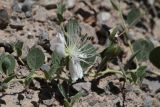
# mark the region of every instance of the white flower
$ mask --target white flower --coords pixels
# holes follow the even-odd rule
[[[55,47],[55,51],[62,57],[64,57],[69,56],[70,60],[69,61],[69,70],[71,77],[72,80],[75,81],[79,79],[80,77],[80,80],[83,76],[83,70],[80,63],[83,62],[87,64],[88,64],[90,63],[86,61],[87,58],[91,58],[91,57],[95,56],[95,49],[92,47],[90,47],[86,49],[86,48],[88,44],[89,43],[86,43],[87,38],[83,39],[85,40],[83,42],[80,37],[75,35],[76,36],[73,36],[67,35],[67,40],[65,40],[65,38],[63,34],[59,33],[56,35],[57,39],[56,45]]]
[[[57,52],[57,55],[58,53],[60,57],[65,57],[65,48],[66,42],[63,34],[59,33],[56,35],[55,51]]]
[[[71,60],[69,62],[69,69],[71,77],[72,80],[75,81],[79,79],[80,77],[80,80],[83,76],[83,71],[79,61],[78,61],[73,58],[71,58]]]

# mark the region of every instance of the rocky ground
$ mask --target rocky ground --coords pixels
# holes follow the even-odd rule
[[[51,57],[47,52],[53,50],[46,46],[46,40],[51,46],[55,36],[61,29],[57,23],[57,17],[56,13],[57,7],[59,0],[0,0],[0,53],[4,52],[8,52],[14,54],[10,44],[20,40],[24,42],[24,47],[22,57],[26,57],[28,50],[33,46],[38,45],[42,47],[44,52],[46,56]],[[127,82],[125,89],[125,101],[123,106],[124,98],[122,94],[122,83],[117,75],[106,75],[102,77],[95,79],[85,78],[84,81],[80,81],[76,83],[72,87],[74,91],[78,91],[82,90],[86,93],[79,101],[74,104],[74,107],[140,107],[160,107],[160,87],[159,76],[155,75],[151,75],[151,70],[158,70],[152,66],[149,62],[144,62],[145,64],[147,63],[148,72],[147,76],[143,81],[141,86],[132,85]],[[64,14],[65,19],[67,20],[73,17],[75,17],[79,20],[82,31],[82,34],[86,34],[92,37],[94,45],[98,46],[100,50],[105,48],[107,36],[102,34],[102,32],[114,27],[121,21],[118,16],[114,9],[109,0],[63,0],[66,5],[67,9]],[[62,96],[59,95],[57,87],[55,85],[57,81],[53,81],[49,86],[43,80],[35,79],[32,84],[30,88],[26,90],[21,83],[17,82],[11,83],[8,89],[4,92],[0,93],[0,107],[59,107],[63,106],[62,100]],[[131,7],[137,7],[142,10],[146,12],[145,16],[142,18],[141,23],[138,23],[134,28],[130,29],[129,33],[134,41],[135,40],[141,38],[149,38],[153,42],[155,46],[159,46],[160,42],[160,0],[155,0],[155,3],[149,2],[154,0],[121,0],[121,6],[125,14],[129,11]],[[17,66],[15,72],[19,78],[25,77],[31,72],[24,66]],[[125,51],[127,54],[126,60],[132,53],[128,51],[128,47],[124,47]],[[47,59],[44,61],[47,62]],[[105,26],[109,28],[103,27]]]

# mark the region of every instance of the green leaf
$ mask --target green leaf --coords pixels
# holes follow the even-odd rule
[[[70,98],[71,100],[71,105],[72,105],[80,99],[80,97],[82,97],[84,95],[83,92],[78,92],[78,93]]]
[[[4,82],[0,83],[0,92],[3,91],[8,88],[8,84],[6,83],[2,83]]]
[[[7,83],[11,81],[15,76],[16,75],[12,75],[8,77],[4,80],[3,79],[3,83]]]
[[[114,9],[118,11],[119,9],[118,5],[117,0],[110,0],[111,3]]]
[[[131,78],[132,81],[130,82],[134,82],[136,84],[141,83],[145,76],[146,76],[146,72],[145,69],[146,71],[146,66],[140,66],[137,70],[136,72],[131,72],[131,76],[132,80]]]
[[[132,78],[130,82],[133,82],[135,85],[137,81],[137,76],[135,72],[131,72],[131,78]]]
[[[142,81],[146,75],[146,71],[144,70],[146,70],[146,66],[140,66],[137,71],[136,74],[139,80],[138,81],[138,82],[142,82]]]
[[[129,26],[131,26],[135,25],[142,15],[141,14],[141,13],[139,9],[133,9],[128,13],[127,18],[127,22]]]
[[[160,69],[160,46],[155,48],[150,52],[149,58],[150,62],[155,66]]]
[[[61,62],[62,58],[54,51],[52,54],[52,65],[49,71],[48,72],[46,71],[47,72],[46,77],[48,80],[50,77],[50,80],[52,76],[56,73],[59,68],[61,68]]]
[[[17,53],[17,55],[19,58],[22,54],[23,42],[18,40],[16,44],[15,45],[15,49]]]
[[[105,56],[109,58],[112,58],[118,56],[122,51],[122,49],[117,45],[111,45],[111,46],[106,48],[101,54],[102,58],[106,57]]]
[[[67,99],[64,99],[64,107],[72,107],[70,103]]]
[[[27,63],[30,69],[35,70],[41,67],[44,62],[45,58],[45,56],[41,49],[37,48],[33,47],[35,48],[32,48],[27,56]]]
[[[63,84],[58,84],[58,88],[64,98],[67,99],[67,95],[62,85]]]
[[[33,78],[31,77],[26,79],[25,79],[24,83],[26,88],[27,87],[30,85],[30,84]]]
[[[24,83],[26,88],[27,87],[30,85],[30,84],[33,78],[34,77],[32,77],[35,72],[33,69],[30,74],[26,77]]]
[[[64,11],[65,13],[66,8],[64,4],[60,3],[57,5],[57,14],[63,15]]]
[[[80,31],[80,27],[78,21],[74,19],[70,19],[72,20],[69,20],[66,26],[67,30],[68,36],[70,36],[74,38],[76,37],[73,37],[79,35]]]
[[[108,47],[101,53],[102,61],[99,66],[98,68],[98,72],[99,71],[105,68],[108,61],[115,57],[117,57],[122,51],[122,49],[117,45],[110,45],[112,46]]]
[[[57,5],[57,16],[60,22],[63,22],[64,21],[63,14],[64,13],[66,9],[64,4],[60,3]]]
[[[140,61],[145,61],[149,59],[149,54],[154,47],[153,43],[149,40],[139,39],[140,40],[136,40],[133,44],[133,49],[135,53],[136,51],[140,50],[140,53],[135,57]]]
[[[85,69],[94,64],[95,62],[96,57],[97,55],[96,51],[97,49],[91,44],[86,44],[82,49],[81,47],[81,51],[85,51],[86,56],[87,54],[90,55],[94,55],[92,57],[84,59],[86,62],[82,62],[81,60],[81,65],[83,69]],[[88,51],[87,52],[87,50],[88,50]]]
[[[139,50],[135,52],[129,59],[125,65],[124,68],[125,71],[128,70],[128,69],[136,56],[140,53],[140,50]]]
[[[0,67],[0,71],[1,71],[7,75],[7,76],[13,74],[14,72],[13,73],[16,63],[16,62],[13,56],[9,55],[5,55],[5,54],[1,56]]]

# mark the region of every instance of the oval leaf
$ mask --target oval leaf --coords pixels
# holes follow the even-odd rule
[[[140,18],[141,17],[141,13],[139,9],[132,9],[128,14],[127,18],[127,22],[129,26],[131,26],[135,25]]]
[[[41,66],[44,62],[45,58],[45,56],[41,49],[37,48],[32,48],[28,55],[27,56],[27,63],[30,69],[35,70],[41,67]]]
[[[155,48],[150,52],[149,58],[150,62],[155,66],[160,69],[160,46]]]
[[[140,53],[135,57],[140,61],[144,61],[148,60],[149,56],[149,54],[154,47],[153,43],[151,41],[142,39],[138,39],[140,40],[136,40],[133,44],[133,49],[135,53],[136,51],[140,50]]]
[[[6,75],[10,75],[13,74],[14,69],[16,64],[16,62],[13,56],[9,55],[2,55],[1,58],[0,66],[0,70],[6,74]]]

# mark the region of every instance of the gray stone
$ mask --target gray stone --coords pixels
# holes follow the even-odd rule
[[[98,22],[102,24],[106,21],[107,21],[111,18],[111,14],[107,12],[103,11],[104,12],[100,12],[97,16]]]
[[[152,107],[152,102],[153,104],[152,98],[150,96],[146,96],[144,100],[144,107]]]
[[[12,6],[12,10],[16,12],[21,12],[22,6],[22,4],[17,2],[17,0],[14,0]]]
[[[160,88],[160,84],[159,81],[151,81],[147,79],[144,79],[143,82],[143,84],[147,84],[149,86],[149,90],[150,88],[152,92],[154,92],[158,89]]]
[[[9,23],[9,17],[8,13],[6,9],[0,9],[0,29],[2,29],[6,28]]]
[[[91,26],[85,23],[80,23],[81,33],[83,35],[87,35],[88,37],[92,37],[93,38],[93,42],[96,43],[98,43],[98,40],[95,30],[96,29]]]
[[[43,7],[37,7],[35,10],[35,15],[33,16],[36,21],[45,22],[47,19],[47,12],[45,8]]]
[[[80,82],[82,83],[77,83],[73,85],[73,88],[78,91],[84,91],[87,92],[85,91],[89,92],[91,89],[91,83],[89,82]]]
[[[76,0],[67,0],[67,4],[66,2],[67,8],[73,8],[75,6],[76,2]]]
[[[34,5],[36,1],[34,0],[25,0],[22,6],[22,11],[25,12],[33,10],[32,9],[33,3]]]
[[[10,24],[11,28],[19,30],[22,30],[24,26],[24,25],[18,17],[14,16],[12,17],[11,17],[10,21],[12,22]]]
[[[58,5],[59,0],[39,0],[39,4],[43,6],[48,9],[52,9],[56,8],[57,3]]]

